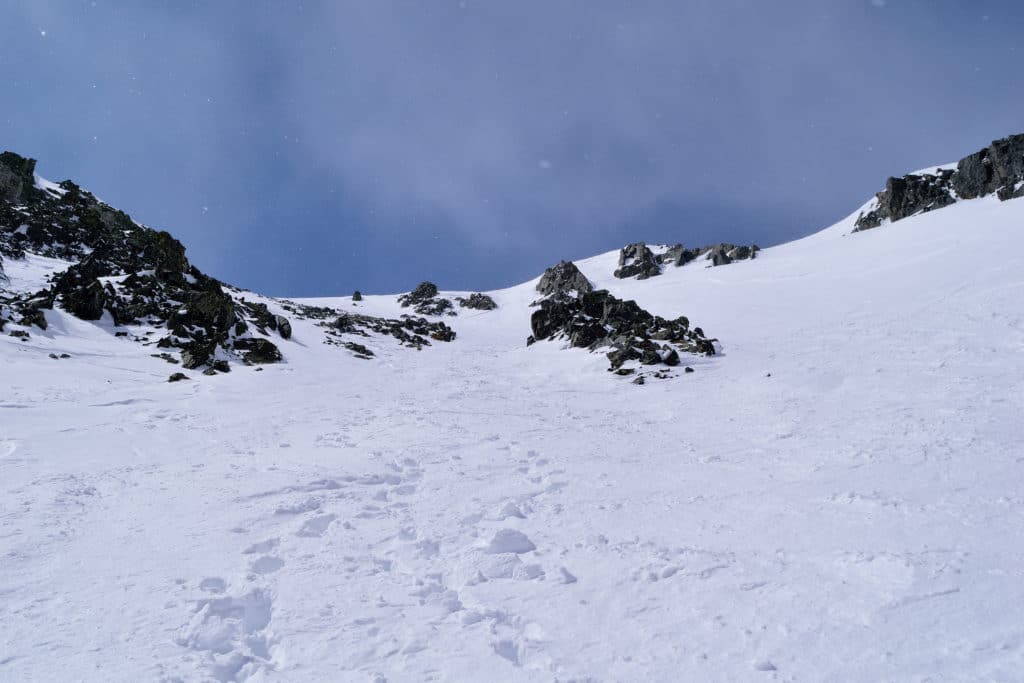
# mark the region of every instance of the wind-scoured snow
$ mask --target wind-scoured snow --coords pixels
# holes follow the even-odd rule
[[[179,681],[261,681],[1016,680],[1024,668],[1024,419],[1024,255],[1019,247],[1024,201],[970,200],[868,232],[849,235],[856,215],[807,239],[761,251],[755,259],[712,269],[700,260],[644,281],[615,279],[616,252],[577,262],[593,283],[665,317],[685,315],[723,343],[720,356],[683,358],[696,372],[637,386],[606,371],[603,356],[545,341],[526,347],[535,281],[491,294],[496,311],[459,311],[456,340],[417,352],[378,343],[371,361],[330,348],[312,320],[294,320],[283,363],[168,384],[169,365],[99,324],[48,311],[49,330],[25,341],[0,335],[0,680]],[[306,301],[392,317],[402,312],[393,296]],[[5,260],[6,273],[21,286],[53,268],[31,257],[26,267]]]

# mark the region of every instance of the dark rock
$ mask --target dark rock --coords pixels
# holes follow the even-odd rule
[[[433,283],[428,281],[424,281],[417,286],[408,296],[412,302],[426,300],[435,297],[438,293],[438,287]]]
[[[28,308],[23,310],[23,314],[19,323],[20,324],[26,326],[36,326],[43,330],[47,329],[48,325],[43,311],[37,308]]]
[[[221,359],[215,360],[211,363],[211,369],[217,372],[224,373],[229,373],[231,370],[230,363],[226,360]]]
[[[214,376],[218,374],[216,370],[211,367],[206,369],[202,372],[203,375],[208,376]]]
[[[352,342],[348,342],[343,345],[351,351],[358,358],[368,360],[372,358],[375,354],[369,349],[363,345]]]
[[[933,174],[909,174],[899,178],[889,178],[883,191],[876,195],[876,208],[859,216],[855,224],[855,232],[877,227],[887,220],[894,222],[913,215],[948,206],[959,199],[971,199],[995,193],[1001,201],[1024,196],[1024,135],[1015,135],[992,142],[990,146],[960,160],[955,169],[942,169]]]
[[[260,338],[245,338],[241,339],[235,339],[233,343],[235,349],[242,352],[242,357],[245,362],[253,364],[262,364],[278,362],[282,360],[282,355],[279,350],[273,343],[268,340]]]
[[[726,245],[718,245],[710,250],[706,258],[712,261],[714,266],[726,265],[732,262],[732,260],[728,254]]]
[[[614,276],[621,279],[633,277],[641,280],[661,274],[660,260],[656,259],[655,254],[642,242],[638,242],[623,247],[620,251],[618,263],[620,267],[614,271]]]
[[[176,382],[184,380],[189,380],[190,378],[182,372],[177,372],[170,375],[168,382]]]
[[[627,361],[638,361],[644,365],[679,365],[679,351],[712,356],[715,352],[713,341],[704,338],[703,331],[698,328],[690,330],[689,321],[684,315],[672,321],[651,314],[632,301],[619,300],[604,289],[571,295],[565,292],[558,292],[534,303],[540,307],[531,314],[531,336],[527,341],[528,345],[542,339],[567,339],[571,346],[593,350],[604,347],[612,348],[606,354],[612,371],[620,369]]]
[[[447,299],[438,297],[438,288],[432,282],[424,281],[411,292],[398,297],[398,301],[403,308],[412,307],[417,314],[424,315],[455,315],[452,302]]]
[[[953,186],[960,199],[970,199],[996,192],[1001,200],[1024,196],[1024,187],[1017,187],[1024,179],[1024,133],[994,141],[986,148],[961,159],[957,166],[957,171],[953,179]]]
[[[684,368],[684,372],[687,373],[693,373],[694,371],[695,370],[691,367],[687,366]]]
[[[556,265],[545,270],[536,288],[539,293],[546,296],[558,293],[565,293],[576,292],[582,294],[593,292],[593,286],[572,262],[562,261]]]
[[[30,333],[26,331],[18,330],[14,330],[9,333],[9,336],[16,338],[23,339],[21,340],[26,340],[30,338]]]
[[[458,297],[455,299],[461,307],[479,310],[493,310],[497,308],[496,302],[488,295],[481,293],[473,293],[468,298]]]
[[[277,329],[281,337],[286,340],[291,338],[292,334],[292,329],[290,321],[283,316],[277,315],[275,318]]]
[[[689,249],[685,248],[680,244],[671,245],[664,253],[655,255],[656,260],[660,263],[665,264],[671,264],[677,267],[684,265],[697,258],[701,254],[701,249]]]
[[[636,377],[632,382],[633,384],[638,385],[644,385],[645,383],[645,379],[643,375]]]
[[[352,295],[351,300],[354,302],[359,302],[363,300],[363,296],[359,290],[355,290],[353,294]]]
[[[19,203],[27,201],[34,194],[39,192],[35,187],[34,173],[36,160],[22,157],[6,150],[0,156],[0,200]]]
[[[890,177],[887,181],[885,190],[876,195],[877,207],[868,213],[857,217],[855,232],[877,227],[886,220],[897,221],[915,214],[922,213],[947,206],[955,201],[951,193],[951,179],[954,171],[946,170],[936,175],[925,174],[917,175],[906,175],[901,178]]]
[[[210,362],[216,350],[216,345],[212,342],[199,340],[195,340],[185,345],[181,354],[181,362],[184,368],[189,369],[195,369],[203,366]]]

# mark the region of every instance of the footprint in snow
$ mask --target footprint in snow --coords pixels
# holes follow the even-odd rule
[[[261,542],[253,544],[243,551],[243,554],[263,554],[271,551],[279,545],[279,538],[272,538]]]
[[[223,593],[226,588],[226,584],[225,580],[219,577],[210,577],[202,580],[199,584],[200,590],[211,593]]]
[[[272,556],[262,556],[253,562],[251,566],[252,572],[263,575],[274,573],[283,567],[285,563],[279,558]]]

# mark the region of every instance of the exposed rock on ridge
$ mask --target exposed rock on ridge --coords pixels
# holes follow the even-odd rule
[[[995,193],[1001,201],[1024,196],[1024,133],[993,141],[990,146],[960,160],[955,168],[940,168],[934,173],[908,174],[900,178],[891,177],[887,180],[885,189],[877,194],[874,208],[858,216],[854,232],[878,227],[886,221],[894,222],[913,215],[945,207],[962,199],[971,199]]]
[[[128,215],[103,203],[71,181],[53,185],[35,179],[35,161],[7,151],[0,155],[0,255],[19,260],[28,252],[69,262],[67,269],[57,273],[43,290],[29,294],[0,291],[0,330],[8,322],[46,329],[45,309],[60,308],[83,320],[99,320],[108,314],[117,328],[136,326],[132,331],[118,330],[116,335],[180,352],[180,360],[165,351],[156,356],[189,369],[208,368],[206,374],[229,371],[229,358],[249,364],[281,362],[283,355],[271,338],[286,340],[292,337],[292,322],[265,303],[246,300],[242,292],[209,277],[190,264],[183,245],[166,232],[154,230],[133,221]],[[353,326],[367,336],[366,330],[395,337],[401,344],[418,348],[431,343],[426,338],[442,341],[454,339],[455,332],[443,324],[432,324],[421,318],[389,320],[364,316]],[[343,346],[362,358],[373,354],[366,347],[336,339],[343,334],[336,326],[327,340]],[[434,293],[419,304],[452,307],[451,301],[432,299]],[[28,338],[28,331],[15,330],[21,338]],[[338,312],[328,308],[330,318],[338,318]],[[5,280],[0,259],[0,282]]]
[[[666,248],[664,252],[656,253],[643,242],[628,245],[620,250],[618,268],[614,272],[614,276],[621,279],[636,277],[639,281],[662,274],[663,265],[672,263],[676,268],[702,257],[712,261],[711,266],[726,265],[734,261],[755,258],[760,248],[756,245],[742,246],[726,243],[695,248],[685,248],[680,243]]]

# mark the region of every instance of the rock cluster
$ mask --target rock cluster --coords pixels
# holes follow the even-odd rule
[[[760,248],[756,245],[745,246],[723,243],[696,248],[687,248],[680,244],[670,246],[660,253],[656,253],[643,242],[628,245],[620,250],[618,266],[613,275],[619,279],[634,278],[641,280],[661,274],[664,265],[671,264],[678,267],[702,257],[711,261],[712,266],[726,265],[735,261],[755,258]]]
[[[359,358],[368,358],[375,355],[371,350],[360,344],[348,340],[345,335],[353,335],[368,338],[375,334],[393,337],[403,346],[418,349],[431,345],[431,340],[445,342],[456,339],[456,332],[442,321],[431,321],[426,318],[406,315],[398,319],[389,319],[342,311],[328,307],[310,306],[285,300],[281,306],[295,318],[301,320],[314,320],[325,333],[325,343],[346,348]]]
[[[942,208],[962,199],[971,199],[995,193],[1001,201],[1024,196],[1024,134],[993,141],[990,146],[960,160],[955,169],[949,168],[939,169],[933,173],[908,174],[900,178],[891,177],[887,180],[885,189],[876,195],[874,207],[857,218],[854,232],[878,227],[885,221],[894,222],[910,216]]]
[[[579,278],[584,277],[573,264],[562,262],[546,273],[558,268],[558,273],[542,279],[537,288],[545,296],[533,304],[539,308],[531,316],[531,335],[527,340],[528,345],[540,340],[566,339],[572,347],[594,350],[606,348],[611,371],[621,374],[632,374],[636,369],[623,367],[627,362],[638,361],[642,365],[677,366],[680,362],[680,353],[715,355],[715,339],[707,339],[700,327],[691,328],[689,321],[685,316],[670,320],[653,315],[639,306],[635,301],[618,299],[605,290],[594,291],[588,282],[581,292]],[[554,281],[562,283],[563,289],[551,288]]]
[[[83,320],[97,320],[109,313],[116,326],[142,325],[167,331],[156,343],[159,347],[180,349],[184,368],[212,367],[219,352],[258,362],[280,361],[281,355],[269,340],[251,341],[250,324],[263,336],[269,329],[288,339],[291,330],[289,320],[271,314],[265,305],[238,303],[222,284],[188,263],[183,245],[166,232],[154,230],[136,223],[126,214],[103,203],[71,181],[60,182],[58,189],[41,189],[35,185],[34,161],[6,151],[0,158],[0,231],[0,250],[9,257],[20,258],[27,251],[72,262],[70,266],[52,280],[49,287],[33,294],[7,298],[6,304],[20,316],[20,324],[46,327],[42,310],[58,307]],[[265,351],[254,355],[249,347],[255,344]]]
[[[481,293],[473,293],[468,298],[456,297],[456,301],[461,307],[478,310],[493,310],[497,308],[496,302],[488,295]]]
[[[614,271],[614,276],[621,279],[635,277],[640,280],[661,274],[661,262],[649,248],[642,242],[638,242],[621,248],[618,262],[619,268]]]
[[[250,301],[241,291],[209,277],[190,264],[183,245],[166,232],[154,230],[134,222],[128,215],[107,205],[69,180],[54,186],[36,184],[35,161],[6,151],[0,157],[0,276],[2,279],[2,258],[23,258],[27,252],[68,261],[71,266],[54,277],[43,290],[29,294],[0,291],[0,330],[7,322],[46,329],[47,322],[43,311],[57,307],[85,320],[98,320],[108,314],[118,328],[116,334],[163,350],[157,356],[188,369],[206,369],[205,374],[230,371],[230,358],[249,364],[275,363],[284,357],[272,339],[291,339],[293,321],[273,309],[274,300]],[[342,338],[345,333],[366,336],[375,333],[395,337],[402,345],[420,349],[434,341],[450,341],[456,337],[452,328],[413,315],[397,320],[365,316],[343,317],[339,311],[278,302],[298,318],[318,318],[329,331],[328,340],[366,359],[374,353],[364,346]],[[453,309],[453,302],[437,297],[436,287],[426,282],[411,294],[410,304],[421,315],[437,315]],[[470,306],[486,306],[487,296],[469,298]],[[28,339],[28,331],[15,330],[20,338]],[[352,300],[363,298],[357,291]]]
[[[451,300],[438,296],[438,286],[428,281],[419,284],[412,292],[398,296],[398,302],[404,308],[412,307],[414,311],[420,315],[448,315],[452,316],[456,315]]]

